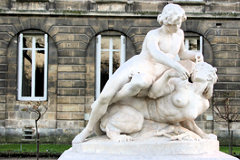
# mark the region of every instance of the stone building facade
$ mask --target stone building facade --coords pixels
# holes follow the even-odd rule
[[[97,55],[100,37],[102,42],[113,43],[111,50],[119,53],[118,59],[124,54],[124,59],[128,59],[134,55],[140,53],[142,43],[147,32],[152,29],[159,27],[155,17],[167,3],[176,3],[181,5],[186,11],[188,19],[182,26],[186,36],[192,38],[197,37],[196,45],[203,51],[205,60],[218,69],[218,82],[215,86],[214,96],[211,101],[211,106],[216,105],[223,109],[225,99],[230,98],[231,108],[239,113],[240,108],[240,4],[238,0],[154,0],[90,0],[1,0],[0,7],[0,104],[0,142],[21,142],[24,136],[24,129],[34,128],[34,115],[21,110],[27,106],[26,102],[33,103],[32,101],[41,100],[47,107],[47,111],[39,122],[39,131],[43,142],[71,142],[72,138],[86,125],[90,111],[90,106],[97,94],[99,71],[99,64],[103,64]],[[197,119],[199,126],[207,132],[213,132],[219,135],[223,144],[226,133],[226,123],[218,118],[211,107],[206,113]],[[231,125],[236,139],[235,144],[240,144],[240,124],[236,122]],[[35,78],[30,76],[40,74],[40,78],[36,76]],[[114,50],[118,45],[121,49]],[[39,88],[43,89],[38,93]],[[39,78],[43,81],[38,82]],[[114,46],[115,42],[119,44]]]

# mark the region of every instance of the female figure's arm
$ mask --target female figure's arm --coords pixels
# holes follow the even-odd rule
[[[183,31],[180,33],[183,40],[182,40],[180,49],[179,54],[180,59],[183,60],[187,60],[187,59],[192,61],[195,62],[201,62],[203,61],[203,57],[202,53],[201,53],[198,51],[193,51],[187,50],[185,49],[184,40],[184,35]]]

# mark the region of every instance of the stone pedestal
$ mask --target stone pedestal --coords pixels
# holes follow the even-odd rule
[[[95,138],[83,143],[74,145],[68,150],[63,153],[59,159],[60,160],[107,160],[157,160],[161,159],[168,160],[236,160],[238,159],[231,156],[221,152],[219,152],[219,142],[216,140],[211,140],[189,141],[170,141],[166,138],[162,137],[155,137],[150,139],[138,141],[126,142],[120,143],[111,141],[104,137],[98,137],[100,138]]]

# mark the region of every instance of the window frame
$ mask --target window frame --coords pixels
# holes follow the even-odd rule
[[[48,35],[46,34],[26,34],[22,33],[19,35],[18,52],[18,100],[23,101],[46,101],[47,99],[47,83],[48,77],[47,79],[48,71]],[[32,68],[31,91],[31,96],[22,96],[22,81],[23,63],[23,50],[31,50],[32,54]],[[43,89],[44,89],[42,97],[36,97],[35,94],[35,83],[36,83],[35,79],[36,59],[36,55],[32,53],[37,53],[34,51],[38,51],[40,50],[44,50],[44,84]],[[28,35],[32,36],[32,48],[24,48],[23,45],[23,35]],[[38,35],[43,35],[44,37],[44,48],[36,48],[36,37],[34,36],[40,36]]]
[[[96,80],[96,85],[95,94],[96,98],[99,97],[101,89],[101,52],[104,51],[108,51],[109,53],[109,78],[112,76],[113,72],[113,52],[116,51],[120,51],[120,65],[121,65],[125,62],[126,58],[126,36],[122,35],[116,35],[120,37],[120,43],[121,41],[120,48],[121,49],[115,50],[113,48],[113,40],[114,39],[110,38],[109,45],[109,49],[102,49],[101,46],[101,42],[102,36],[100,33],[96,38]],[[115,35],[106,35],[110,37],[113,36],[115,37]]]

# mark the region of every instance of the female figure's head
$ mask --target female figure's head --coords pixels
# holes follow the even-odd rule
[[[160,25],[164,24],[165,25],[170,25],[168,24],[172,25],[176,24],[177,25],[181,25],[181,23],[185,21],[187,18],[185,14],[185,12],[179,5],[175,4],[170,4],[166,5],[163,9],[162,14],[159,14],[157,20]]]
[[[185,12],[179,5],[175,4],[170,4],[166,5],[163,9],[162,13],[158,15],[157,21],[158,21],[160,25],[172,26],[176,26],[180,27],[182,22],[184,22],[187,18],[185,14]]]

